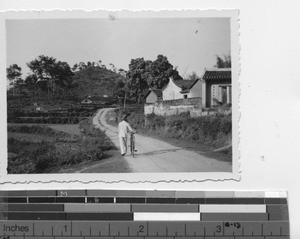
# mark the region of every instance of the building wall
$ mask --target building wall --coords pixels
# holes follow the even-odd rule
[[[146,103],[153,103],[157,101],[157,96],[152,90],[151,92],[146,98]]]
[[[157,115],[174,115],[179,114],[185,112],[189,112],[194,109],[199,108],[201,109],[202,102],[202,98],[194,98],[190,99],[181,99],[165,101],[158,101],[154,103],[145,104],[144,107],[144,114],[147,115],[153,113]]]
[[[169,83],[163,91],[163,100],[169,100],[182,99],[183,97],[184,96],[180,93],[181,89],[181,88],[176,85],[175,84],[171,78],[169,82]]]
[[[191,98],[202,97],[202,83],[199,79],[197,82],[192,88],[188,94],[188,98]]]

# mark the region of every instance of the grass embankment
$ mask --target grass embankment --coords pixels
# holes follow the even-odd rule
[[[16,124],[8,127],[8,167],[7,169],[9,174],[47,173],[57,173],[63,168],[67,168],[72,166],[94,162],[101,160],[107,157],[107,152],[115,147],[105,134],[105,133],[98,129],[95,129],[92,123],[92,118],[90,118],[80,122],[79,127],[82,134],[78,135],[59,131],[46,126],[28,125],[23,125],[19,126]]]
[[[187,112],[179,115],[167,116],[159,116],[152,114],[145,116],[142,109],[130,109],[126,111],[131,115],[128,118],[130,125],[140,133],[146,135],[168,141],[172,144],[186,148],[196,148],[198,151],[207,152],[211,151],[215,149],[230,145],[232,138],[232,124],[231,115],[223,116],[225,115],[213,115],[191,118]],[[118,125],[115,119],[123,113],[117,109],[115,111],[110,113],[107,118],[108,122],[114,126]],[[226,156],[221,160],[231,161],[232,152],[231,148],[217,154]]]

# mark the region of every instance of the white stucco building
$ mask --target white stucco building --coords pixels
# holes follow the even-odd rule
[[[173,100],[187,98],[192,98],[201,97],[202,95],[202,82],[198,79],[194,81],[188,80],[176,80],[176,81],[172,78],[170,78],[169,82],[162,90],[162,98],[164,101],[167,100]]]

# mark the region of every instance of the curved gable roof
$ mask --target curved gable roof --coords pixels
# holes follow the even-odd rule
[[[183,91],[184,90],[188,90],[192,88],[196,83],[199,79],[194,80],[196,81],[186,80],[175,80],[171,77],[170,76],[170,80],[169,82],[171,81],[178,87]],[[166,89],[165,88],[169,85],[169,83],[164,87],[163,87],[162,91]]]

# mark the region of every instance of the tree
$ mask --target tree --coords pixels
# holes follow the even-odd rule
[[[141,99],[146,93],[149,88],[147,81],[148,76],[149,78],[150,70],[150,66],[152,62],[148,60],[149,61],[145,61],[144,58],[138,58],[136,59],[132,59],[129,65],[129,69],[126,74],[127,79],[128,77],[128,81],[125,87],[126,91],[125,95],[126,99],[127,97],[131,100],[137,101],[139,103]]]
[[[171,65],[166,57],[162,55],[158,55],[156,61],[145,60],[142,58],[132,59],[129,65],[129,69],[126,74],[128,81],[126,85],[127,91],[126,91],[129,98],[131,100],[137,101],[137,103],[140,103],[141,99],[145,96],[149,89],[150,88],[155,88],[162,89],[169,82],[169,78],[172,77],[176,80],[178,79],[182,79],[177,70]]]
[[[72,78],[74,74],[71,69],[69,65],[65,62],[57,61],[54,57],[50,57],[42,55],[40,55],[35,59],[27,64],[27,65],[30,69],[36,76],[39,80],[45,81],[50,84],[51,87],[54,92],[55,85],[62,87],[69,86],[70,81],[72,81]]]
[[[78,68],[78,64],[77,63],[73,65],[75,66],[72,67],[72,70],[73,72],[77,70]]]
[[[187,76],[187,80],[196,81],[194,80],[199,79],[199,77],[194,70],[190,75]]]
[[[26,85],[30,87],[31,86],[35,85],[35,84],[38,80],[37,76],[35,74],[32,74],[28,75],[25,79],[25,81],[24,81]]]
[[[7,78],[9,81],[9,85],[11,86],[12,90],[13,98],[15,95],[15,91],[18,86],[23,81],[21,77],[22,73],[21,72],[22,69],[16,64],[12,64],[14,65],[11,65],[6,69],[7,73]]]
[[[22,69],[16,64],[12,64],[14,65],[10,65],[10,67],[6,69],[7,73],[7,78],[9,81],[11,86],[13,87],[16,81],[20,80],[21,78],[22,73],[21,72]]]
[[[55,65],[51,73],[51,77],[54,79],[55,79],[56,84],[60,86],[61,87],[69,86],[72,81],[73,81],[72,78],[74,74],[71,69],[68,63],[64,62],[58,61]]]
[[[147,82],[149,86],[148,87],[161,89],[162,88],[167,84],[168,84],[170,76],[171,78],[172,76],[174,80],[182,79],[182,78],[179,74],[176,68],[174,69],[172,64],[170,64],[167,58],[168,57],[166,57],[162,55],[158,55],[156,60],[151,63],[150,68],[150,73],[147,78]]]
[[[220,68],[231,68],[231,57],[229,53],[228,55],[224,55],[223,58],[217,55],[216,56],[216,63],[215,67]]]

